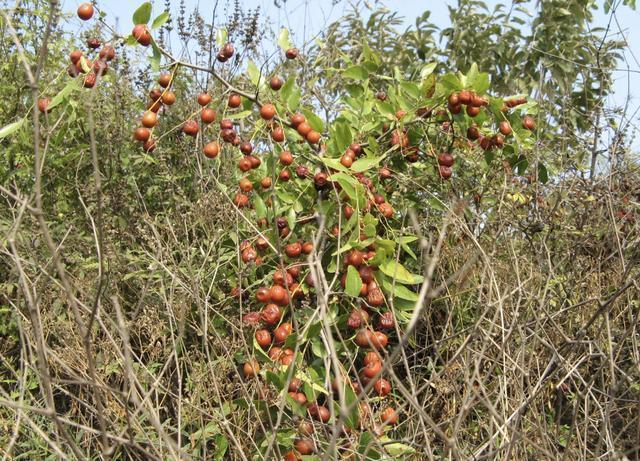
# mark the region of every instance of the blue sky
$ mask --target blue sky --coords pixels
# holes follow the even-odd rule
[[[341,2],[336,6],[332,6],[332,0],[278,0],[284,7],[276,8],[273,0],[239,0],[245,8],[254,8],[258,6],[268,16],[275,31],[284,26],[290,30],[295,43],[302,43],[321,31],[330,22],[338,18],[349,9],[349,2]],[[640,108],[640,28],[636,26],[640,20],[640,11],[633,11],[626,7],[620,7],[616,15],[611,22],[611,32],[617,34],[616,38],[624,37],[629,42],[629,48],[626,52],[626,58],[630,69],[636,71],[629,73],[620,71],[615,74],[615,94],[611,96],[610,104],[620,106],[630,97],[629,116]],[[407,25],[413,23],[416,16],[426,10],[430,10],[432,20],[441,28],[449,25],[447,5],[454,5],[456,0],[385,0],[384,5],[404,18]],[[98,2],[101,9],[107,13],[113,25],[117,17],[120,30],[128,32],[133,12],[144,0],[103,0]],[[233,5],[233,0],[185,0],[188,11],[197,6],[205,18],[211,17],[214,5],[218,2],[218,11],[225,11],[226,6]],[[606,26],[610,19],[600,6],[595,15],[594,26]],[[75,0],[63,0],[64,8],[72,13],[81,1]],[[165,1],[154,0],[154,15],[162,10]],[[172,7],[177,11],[179,0],[171,0]],[[485,0],[489,6],[495,5],[497,0]],[[527,6],[531,9],[535,8],[535,2],[529,1]],[[619,67],[625,68],[626,64],[622,63]],[[620,0],[613,3],[622,3]]]

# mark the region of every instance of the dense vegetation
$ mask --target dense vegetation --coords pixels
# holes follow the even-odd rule
[[[25,0],[0,9],[0,145],[4,154],[0,162],[0,452],[5,459],[575,459],[640,459],[640,232],[640,176],[638,158],[631,150],[634,119],[625,109],[606,105],[626,44],[617,34],[591,27],[595,7],[610,14],[635,11],[634,2],[542,1],[529,11],[521,1],[490,8],[476,0],[458,0],[448,28],[438,29],[425,11],[405,32],[394,12],[361,4],[305,45],[286,29],[271,30],[259,11],[227,4],[215,25],[182,5],[176,17],[141,2],[126,37],[119,36],[99,5],[82,4],[75,17],[64,16],[57,1]]]

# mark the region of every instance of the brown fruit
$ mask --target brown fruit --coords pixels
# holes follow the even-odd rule
[[[378,323],[378,329],[393,329],[395,324],[393,313],[389,311],[390,312],[385,312],[380,314],[380,317]]]
[[[528,130],[534,130],[536,126],[535,121],[532,117],[527,115],[523,118],[522,123],[523,127]]]
[[[367,284],[371,283],[374,279],[374,275],[373,270],[370,266],[364,266],[359,269],[359,274],[362,281],[362,282]]]
[[[240,151],[245,155],[249,155],[252,153],[253,149],[253,147],[251,143],[247,141],[240,143]]]
[[[442,179],[449,180],[452,175],[452,168],[448,166],[442,165],[440,165],[438,169],[439,174]]]
[[[309,172],[307,167],[303,165],[298,165],[295,170],[296,175],[301,179],[305,179],[308,175]]]
[[[367,366],[373,363],[378,362],[382,362],[382,358],[379,354],[379,353],[374,351],[370,351],[365,354],[365,356],[363,360],[365,366]]]
[[[297,128],[300,124],[305,122],[306,118],[301,113],[297,113],[293,115],[292,114],[290,121],[294,128]]]
[[[260,329],[255,332],[255,337],[256,341],[263,349],[268,347],[271,343],[271,335],[269,331],[265,329]]]
[[[307,420],[302,420],[304,421],[301,421],[298,427],[298,431],[301,435],[305,436],[309,436],[313,434],[315,431],[315,429],[312,422]]]
[[[150,130],[147,128],[142,127],[138,127],[134,132],[134,139],[141,142],[145,142],[146,141],[150,138],[151,134]]]
[[[376,381],[374,385],[374,389],[377,394],[382,397],[384,397],[390,393],[391,389],[391,385],[386,379],[382,378],[381,378]]]
[[[236,132],[232,129],[225,129],[221,130],[220,134],[222,138],[225,142],[234,144],[237,140],[237,136]]]
[[[297,58],[299,54],[299,50],[296,48],[291,48],[286,50],[285,55],[287,59],[293,59]]]
[[[281,285],[275,285],[270,288],[269,295],[270,300],[274,303],[280,305],[286,305],[288,300],[288,296],[286,290]]]
[[[252,247],[248,247],[242,251],[241,258],[244,263],[248,263],[256,260],[257,256],[257,252]],[[236,194],[236,204],[241,208],[245,206],[248,202],[248,197],[242,194]]]
[[[162,94],[161,99],[164,104],[169,106],[174,104],[176,100],[176,98],[175,93],[174,93],[170,91],[167,91]]]
[[[371,338],[373,337],[373,333],[371,330],[367,329],[362,329],[356,334],[355,341],[358,346],[361,347],[365,348],[366,347],[370,347],[371,343]]]
[[[476,106],[468,105],[466,109],[466,112],[469,117],[476,117],[480,112],[480,107]]]
[[[170,85],[171,81],[171,74],[167,73],[164,73],[160,75],[158,79],[158,83],[161,87],[166,88]]]
[[[312,128],[306,121],[301,123],[296,127],[296,129],[301,136],[306,137],[308,133],[312,131]]]
[[[44,113],[49,111],[48,107],[50,103],[50,99],[45,97],[46,98],[42,98],[38,99],[37,105],[38,109],[41,113]]]
[[[409,139],[405,131],[399,129],[392,131],[391,138],[391,146],[399,145],[402,149],[408,147],[409,143]]]
[[[77,10],[77,14],[79,18],[85,21],[91,19],[94,13],[94,8],[92,4],[88,2],[85,2],[80,4]]]
[[[354,209],[350,206],[349,205],[345,205],[344,208],[344,214],[347,219],[350,219],[354,212]]]
[[[220,148],[219,144],[217,141],[213,141],[206,144],[203,149],[204,155],[208,158],[215,158],[219,154]]]
[[[162,92],[160,89],[156,88],[155,88],[151,90],[150,89],[149,96],[152,101],[156,101],[162,97]]]
[[[276,110],[274,105],[269,103],[263,105],[260,109],[260,116],[265,120],[269,120],[273,119],[276,113]]]
[[[449,167],[453,166],[454,162],[454,157],[449,153],[442,153],[438,155],[437,160],[439,165]]]
[[[83,53],[82,52],[78,50],[75,50],[70,53],[69,57],[72,64],[78,64],[83,55]]]
[[[271,187],[272,183],[272,182],[271,178],[267,177],[263,177],[261,181],[261,185],[263,189],[268,189]]]
[[[398,415],[396,411],[392,408],[388,407],[381,413],[381,417],[380,417],[382,424],[395,425],[397,424],[398,420]]]
[[[255,359],[245,363],[243,366],[243,373],[246,378],[251,378],[257,376],[260,370],[260,367],[257,361]]]
[[[224,119],[220,121],[220,129],[223,130],[227,129],[228,130],[233,129],[233,121],[229,119]]]
[[[210,108],[203,108],[201,112],[201,121],[206,124],[209,124],[215,121],[216,117],[216,114],[214,110]]]
[[[282,317],[282,312],[278,306],[274,304],[267,304],[260,313],[260,317],[264,323],[270,326],[274,326],[278,324],[278,323]]]
[[[257,157],[252,155],[250,155],[246,157],[250,160],[252,169],[258,168],[261,164],[261,160]]]
[[[289,392],[289,395],[300,405],[304,405],[307,403],[307,399],[305,394],[304,393],[296,392]]]
[[[221,50],[222,55],[227,59],[231,58],[234,54],[235,50],[233,44],[229,42],[227,43],[225,43],[225,44]]]
[[[387,99],[387,95],[385,91],[379,90],[380,91],[376,92],[376,98],[380,100],[380,101],[384,101]]]
[[[371,379],[372,379],[378,376],[382,370],[382,363],[379,361],[375,361],[365,366],[362,370],[362,372],[366,378]]]
[[[294,445],[296,450],[302,455],[312,455],[315,450],[315,448],[313,440],[304,438],[306,439],[300,439],[296,441]]]
[[[240,94],[235,93],[231,93],[228,99],[228,107],[233,108],[235,108],[240,107],[241,103],[242,103]]]
[[[276,346],[272,346],[270,349],[268,354],[271,360],[279,360],[284,354],[281,347]]]
[[[272,138],[274,141],[279,143],[284,141],[285,139],[285,133],[283,128],[279,126],[277,126],[272,130],[271,134]]]
[[[95,73],[91,72],[85,76],[83,83],[84,88],[92,88],[94,87],[97,80],[97,76]]]
[[[280,163],[285,166],[288,166],[292,164],[294,160],[293,156],[291,152],[285,150],[280,153],[279,158]]]
[[[392,206],[388,203],[383,203],[378,206],[378,208],[381,214],[387,219],[388,219],[392,218],[394,214],[394,210]]]
[[[300,256],[300,255],[302,251],[302,246],[299,242],[295,242],[287,245],[286,245],[285,249],[285,253],[288,257],[293,258]]]
[[[304,254],[311,254],[313,251],[313,243],[311,242],[304,242],[302,245],[302,250]]]
[[[311,130],[306,136],[307,141],[311,143],[311,144],[315,144],[319,142],[321,138],[321,134],[314,130]]]
[[[475,126],[470,126],[467,131],[467,138],[470,140],[476,140],[480,137],[480,133],[478,128]]]
[[[347,321],[347,325],[353,329],[358,329],[367,324],[369,320],[369,314],[365,310],[361,309],[354,309],[350,314]]]
[[[286,452],[283,458],[283,461],[298,461],[301,459],[296,453],[294,450],[289,450],[291,451]]]
[[[269,288],[263,286],[263,287],[258,288],[256,291],[256,299],[260,302],[264,303],[268,303],[270,300],[269,292]]]
[[[386,167],[382,167],[379,171],[379,176],[380,174],[381,179],[388,179],[392,177],[392,173],[390,169]]]
[[[472,93],[467,90],[463,90],[458,93],[458,102],[461,104],[467,105],[471,103],[472,99]]]
[[[87,40],[87,46],[91,49],[96,49],[101,46],[101,42],[99,39],[95,38],[92,38]]]
[[[199,94],[197,100],[199,105],[203,107],[207,105],[211,102],[212,98],[208,93],[204,92]]]
[[[302,387],[303,383],[302,382],[299,378],[293,377],[290,382],[288,386],[288,392],[299,392]]]
[[[115,57],[115,48],[109,45],[105,45],[100,51],[99,54],[99,58],[106,61],[110,61],[114,59]]]
[[[380,349],[384,349],[387,345],[388,343],[388,339],[387,335],[383,333],[378,331],[379,332],[373,332],[371,336],[371,343],[374,348],[380,350]]]
[[[499,126],[499,130],[504,136],[508,136],[512,134],[512,129],[508,121],[504,120],[500,122]]]
[[[276,91],[280,90],[283,85],[283,81],[280,77],[276,76],[273,76],[270,80],[269,84],[272,90]]]
[[[199,131],[199,127],[198,123],[194,120],[187,120],[183,125],[183,132],[188,135],[191,136],[196,136]]]
[[[244,177],[239,182],[239,186],[240,190],[246,193],[250,192],[253,188],[253,184],[248,178]]]
[[[144,142],[143,146],[143,150],[148,153],[154,151],[156,147],[156,141],[152,139],[148,139],[148,140]]]
[[[448,105],[448,108],[451,113],[455,115],[460,114],[462,110],[462,105],[458,105],[452,106],[453,105]]]
[[[138,43],[144,46],[148,46],[151,42],[152,38],[150,32],[145,24],[138,24],[132,29],[132,34]]]
[[[345,154],[345,155],[342,156],[340,160],[340,163],[347,168],[349,168],[352,166],[353,162],[353,157],[349,156]]]
[[[448,102],[449,106],[458,106],[462,103],[459,98],[459,94],[454,92],[455,93],[451,93],[448,98]]]
[[[95,60],[93,64],[92,68],[95,74],[99,75],[100,76],[107,74],[108,70],[108,65],[105,61],[101,60]]]
[[[149,128],[153,128],[157,123],[157,114],[152,111],[148,111],[144,113],[142,117],[141,122],[143,126]]]
[[[274,330],[274,339],[277,344],[281,344],[285,342],[287,338],[292,332],[292,325],[289,323],[284,323]]]
[[[312,404],[308,409],[310,415],[315,419],[323,423],[327,423],[330,418],[330,413],[329,409],[322,405]]]
[[[249,197],[239,192],[237,192],[234,198],[234,202],[238,208],[242,208],[246,207],[249,203]],[[255,254],[255,256],[251,259],[255,259],[256,256],[257,258],[257,254]],[[243,254],[243,258],[244,260],[244,256]],[[249,261],[244,261],[247,262]]]

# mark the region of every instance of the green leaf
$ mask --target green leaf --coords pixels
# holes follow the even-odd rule
[[[325,157],[321,157],[320,160],[327,166],[332,169],[344,172],[348,172],[348,169],[341,164],[339,160],[340,159]]]
[[[267,217],[267,209],[265,203],[261,197],[257,194],[255,194],[254,197],[254,206],[256,213],[256,215],[257,219],[261,219]]]
[[[548,182],[548,171],[546,167],[543,163],[539,162],[538,165],[538,177],[539,181],[545,184]]]
[[[334,130],[334,134],[333,139],[335,140],[336,148],[339,152],[346,150],[352,140],[352,135],[347,122],[336,122],[333,126]]]
[[[350,265],[348,267],[346,281],[345,292],[349,295],[355,297],[359,296],[362,286],[362,282],[358,270],[354,266]]]
[[[369,74],[368,70],[364,67],[360,65],[355,65],[347,69],[342,73],[343,77],[352,79],[357,80],[365,80],[368,78]]]
[[[254,112],[250,110],[247,110],[236,113],[230,114],[225,114],[225,118],[232,119],[242,119],[247,117],[253,113]]]
[[[302,111],[306,118],[310,126],[316,131],[320,133],[324,132],[324,125],[323,120],[308,109],[303,109]]]
[[[216,30],[216,43],[218,47],[222,47],[227,41],[228,37],[228,32],[226,28],[223,27]]]
[[[164,12],[157,16],[154,20],[152,24],[152,29],[156,29],[162,26],[169,20],[170,16],[169,12],[165,11]]]
[[[151,17],[152,10],[152,6],[151,2],[145,2],[135,11],[132,18],[135,25],[142,24],[147,24]]]
[[[354,162],[351,167],[351,170],[356,173],[360,173],[368,170],[378,165],[385,157],[384,155],[379,157],[369,158],[362,158]]]
[[[4,127],[0,128],[0,139],[2,139],[12,134],[20,129],[25,122],[26,118],[24,118],[17,121],[4,126]]]
[[[213,444],[215,452],[214,453],[214,457],[215,461],[222,461],[224,458],[228,448],[228,441],[225,436],[221,434],[217,434],[214,438],[214,442]]]
[[[162,55],[160,50],[157,45],[155,41],[153,41],[152,44],[152,56],[150,59],[150,64],[152,71],[157,72],[158,70],[159,72]]]
[[[351,412],[346,416],[345,421],[346,426],[352,429],[358,428],[359,418],[359,405],[356,404],[357,401],[357,397],[351,385],[345,385],[345,402],[347,408],[351,408]]]
[[[398,262],[394,260],[388,260],[380,265],[380,269],[384,274],[401,283],[412,284],[417,284],[421,283],[424,279],[421,275],[413,274],[406,269],[403,265]]]
[[[264,77],[254,62],[250,60],[247,66],[247,73],[249,77],[251,82],[257,87],[261,86],[264,81]]]
[[[57,106],[69,95],[76,90],[80,89],[80,81],[76,79],[72,79],[74,80],[69,81],[65,87],[52,99],[48,106],[48,108],[52,109]]]
[[[281,49],[286,51],[288,49],[293,48],[293,44],[291,43],[289,31],[287,28],[282,28],[279,33],[277,42],[279,46]]]
[[[383,288],[387,294],[391,295],[391,296],[414,302],[419,300],[418,294],[410,290],[403,285],[396,283],[395,285],[390,281],[385,278],[382,283]]]

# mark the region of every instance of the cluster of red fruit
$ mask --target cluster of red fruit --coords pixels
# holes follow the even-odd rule
[[[105,75],[108,71],[109,67],[108,63],[114,59],[116,54],[114,47],[108,44],[103,45],[101,41],[97,38],[92,38],[87,41],[87,45],[90,50],[96,50],[100,48],[97,56],[93,61],[81,51],[76,49],[69,54],[70,63],[66,71],[70,77],[75,78],[81,75],[85,74],[82,83],[85,88],[93,88],[97,82],[99,77]],[[94,14],[94,6],[90,3],[82,3],[77,10],[77,14],[80,19],[86,21],[92,18]],[[49,112],[50,98],[44,97],[38,100],[38,108],[40,112]]]

